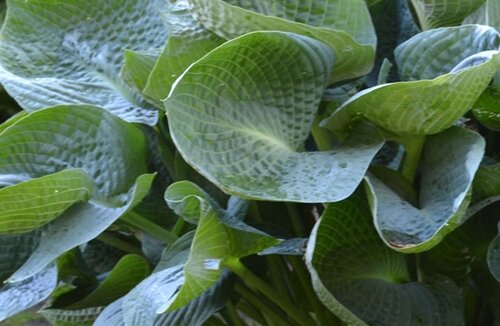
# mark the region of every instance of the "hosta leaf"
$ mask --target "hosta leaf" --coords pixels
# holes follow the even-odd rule
[[[488,266],[491,272],[497,281],[500,282],[500,221],[498,225],[498,230],[499,234],[495,237],[488,248],[487,259]]]
[[[425,30],[438,27],[447,26],[459,25],[465,17],[481,6],[486,0],[411,0],[420,21],[423,30]]]
[[[121,216],[140,202],[148,192],[154,176],[150,174],[138,176],[135,186],[131,188],[124,198],[123,206],[115,207],[108,207],[92,202],[73,206],[61,216],[45,226],[39,244],[28,260],[9,278],[8,282],[18,282],[32,276],[41,270],[61,254],[75,247],[91,240],[95,238]]]
[[[466,17],[463,22],[465,24],[477,24],[488,25],[495,28],[500,32],[500,3],[496,0],[486,0],[483,5]]]
[[[165,308],[165,304],[171,301],[185,280],[182,270],[189,256],[191,244],[195,233],[191,232],[186,234],[173,244],[169,249],[165,251],[160,262],[156,268],[155,273],[146,279],[125,297],[123,305],[111,307],[102,313],[114,315],[113,310],[123,310],[123,323],[129,325],[186,325],[199,325],[212,314],[223,306],[227,298],[230,281],[225,273],[205,292],[182,308],[171,312],[160,314]]]
[[[472,109],[474,116],[479,122],[488,128],[496,131],[500,131],[500,89],[490,86],[483,93],[478,99],[473,106]],[[495,78],[500,84],[500,69],[499,69]]]
[[[49,222],[60,215],[72,205],[78,202],[87,201],[90,197],[93,186],[92,180],[80,169],[69,169],[56,173],[23,182],[4,188],[0,189],[0,234],[8,234],[28,232],[41,226]]]
[[[104,307],[94,307],[90,308],[77,310],[46,309],[41,311],[42,315],[54,326],[88,326],[92,325],[94,321],[97,317],[102,311]]]
[[[0,283],[7,279],[13,273],[26,261],[37,246],[40,238],[40,229],[27,233],[16,235],[4,235],[0,236]]]
[[[168,6],[168,9],[165,14],[165,18],[169,31],[169,36],[166,44],[151,72],[144,89],[144,93],[155,100],[160,101],[166,98],[174,82],[183,72],[187,67],[213,49],[222,44],[224,40],[206,28],[193,18],[192,13],[188,10],[188,0],[178,0]]]
[[[423,163],[418,208],[407,202],[376,178],[371,177],[366,180],[370,190],[371,209],[375,220],[375,225],[383,241],[393,249],[405,252],[416,252],[429,249],[439,243],[444,236],[463,223],[463,217],[470,200],[470,192],[474,176],[478,168],[484,153],[485,142],[481,136],[469,130],[454,127],[442,133],[432,136],[427,139],[423,154]]]
[[[7,91],[18,101],[21,106],[29,111],[61,104],[77,104],[86,103],[100,106],[128,121],[156,124],[157,112],[145,102],[119,78],[119,71],[123,64],[123,49],[138,51],[161,47],[166,38],[167,32],[158,12],[164,7],[164,0],[153,0],[145,2],[136,0],[86,1],[71,0],[67,1],[51,0],[41,2],[37,1],[9,0],[7,17],[1,33],[0,50],[0,80]]]
[[[332,61],[332,54],[329,48],[315,40],[300,35],[277,32],[254,32],[230,41],[219,47],[190,67],[177,82],[165,104],[173,140],[186,161],[208,179],[228,193],[248,198],[281,201],[314,202],[327,202],[339,200],[350,195],[359,183],[373,157],[383,144],[383,139],[372,127],[364,125],[342,146],[331,152],[303,152],[304,143],[308,137],[327,78]],[[243,79],[239,78],[242,74],[247,76]]]
[[[330,0],[307,2],[296,0],[279,1],[195,0],[188,0],[192,7],[195,18],[209,29],[226,39],[231,39],[250,32],[267,30],[289,32],[309,36],[325,43],[335,52],[336,58],[333,75],[329,78],[331,82],[359,77],[369,72],[372,68],[375,51],[376,38],[373,26],[365,3],[361,0]],[[326,74],[332,71],[327,69]]]
[[[144,137],[140,130],[100,108],[91,106],[73,106],[61,106],[43,109],[29,114],[17,121],[0,133],[0,179],[15,177],[21,179],[35,178],[72,168],[81,168],[95,182],[94,198],[107,199],[127,191],[139,175],[147,172],[146,161],[146,153]]]
[[[78,310],[86,308],[104,306],[125,295],[141,281],[150,274],[150,267],[147,261],[140,256],[134,255],[128,255],[123,257],[111,271],[104,281],[99,285],[100,286],[83,299],[64,308],[66,310]]]
[[[468,111],[486,88],[500,66],[500,54],[496,51],[483,52],[477,57],[472,57],[461,62],[458,66],[467,65],[476,58],[482,62],[474,66],[458,69],[434,79],[386,84],[373,87],[358,93],[346,102],[322,123],[335,133],[343,133],[349,124],[358,117],[362,116],[379,126],[391,132],[401,135],[418,135],[438,133],[448,128]]]
[[[160,53],[160,50],[142,51],[136,51],[126,50],[124,55],[125,59],[124,65],[120,72],[120,77],[128,84],[133,87],[144,96],[143,90],[147,83],[150,74]],[[151,103],[156,105],[157,107],[161,107],[160,103],[158,103],[149,99]]]
[[[57,284],[57,269],[54,265],[50,265],[35,275],[23,281],[10,284],[7,284],[0,288],[0,321],[4,320],[9,317],[33,306],[45,300],[54,290]]]
[[[322,302],[348,325],[464,325],[463,315],[458,288],[447,279],[439,278],[434,280],[429,284],[410,282],[405,256],[387,248],[379,238],[373,227],[368,206],[359,192],[349,198],[337,203],[328,204],[325,211],[313,230],[307,247],[306,260],[311,275],[314,288]]]
[[[181,272],[182,281],[178,281],[182,284],[178,293],[170,293],[171,297],[158,309],[172,311],[184,306],[210,288],[222,276],[224,262],[230,259],[236,259],[256,253],[279,243],[279,241],[264,233],[245,224],[239,219],[220,212],[220,208],[214,207],[211,202],[204,198],[209,195],[201,196],[197,189],[192,195],[186,193],[184,201],[177,198],[175,202],[181,214],[184,209],[192,214],[194,210],[198,210],[199,218],[197,229],[191,247],[189,257]],[[166,192],[167,203],[172,202],[168,195],[177,193],[176,189],[178,186],[181,192],[186,188],[186,182],[178,182],[170,186]],[[193,199],[199,200],[198,205],[194,205]]]
[[[130,310],[123,312],[123,303],[125,299],[121,299],[116,301],[107,307],[95,321],[94,326],[106,326],[111,325],[116,326],[127,325],[152,325],[156,326],[167,325],[201,325],[215,313],[223,307],[228,296],[228,290],[227,277],[223,276],[219,281],[214,284],[211,288],[199,297],[190,302],[188,305],[180,309],[168,313],[158,314],[154,309],[148,312],[148,309],[136,311],[132,314]],[[144,288],[144,293],[148,293],[152,290]],[[126,318],[130,318],[128,323],[125,322]],[[148,304],[143,307],[147,308]],[[137,299],[144,300],[140,298]]]
[[[481,277],[481,272],[478,273],[478,264],[485,264],[486,253],[489,246],[495,236],[495,232],[498,216],[495,216],[495,207],[492,207],[479,213],[448,235],[436,246],[430,250],[423,252],[420,256],[420,265],[423,271],[426,275],[439,274],[444,275],[462,283],[466,283],[469,277]]]
[[[400,76],[404,80],[412,80],[431,79],[450,72],[455,66],[468,57],[477,53],[489,50],[498,50],[500,47],[500,34],[493,28],[482,25],[468,25],[464,26],[434,29],[418,34],[399,46],[395,51],[395,56]]]
[[[474,180],[473,197],[475,201],[478,201],[486,199],[490,197],[500,196],[500,163],[498,163],[493,165],[480,167]]]

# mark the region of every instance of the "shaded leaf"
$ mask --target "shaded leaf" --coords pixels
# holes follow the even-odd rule
[[[375,225],[383,241],[393,249],[405,252],[417,252],[429,249],[439,243],[444,236],[463,223],[465,211],[470,201],[470,195],[473,179],[483,156],[485,143],[482,137],[474,132],[464,129],[454,127],[442,133],[428,137],[424,149],[421,182],[418,207],[413,206],[376,178],[368,177],[367,182],[371,207]]]
[[[167,32],[158,12],[164,5],[163,0],[153,0],[146,3],[137,0],[85,1],[72,0],[63,2],[54,0],[40,2],[34,1],[12,0],[9,4],[7,17],[1,33],[0,50],[0,80],[5,88],[19,103],[23,108],[30,111],[61,104],[79,104],[86,103],[100,106],[128,121],[147,123],[153,125],[157,120],[157,112],[145,102],[119,78],[119,71],[123,64],[123,52],[124,48],[136,51],[159,47],[164,43]]]
[[[500,223],[499,221],[498,227],[499,233],[493,240],[488,248],[487,259],[488,266],[491,272],[497,281],[500,282]]]
[[[500,105],[497,104],[500,103],[500,89],[491,86],[486,89],[473,106],[472,111],[476,119],[482,124],[488,128],[496,131],[500,131]],[[499,69],[495,78],[500,84],[500,69]]]
[[[40,239],[41,233],[39,229],[29,233],[14,235],[4,235],[0,236],[0,283],[2,283],[26,261],[37,246]]]
[[[63,308],[66,310],[78,310],[86,308],[104,306],[125,295],[141,281],[150,274],[150,268],[148,262],[140,256],[134,255],[127,255],[122,258],[111,271],[104,281],[91,293],[82,300],[81,300]]]
[[[329,0],[318,2],[305,2],[298,0],[276,1],[258,1],[188,0],[192,6],[194,15],[202,24],[222,37],[229,40],[250,32],[267,30],[289,32],[309,36],[325,43],[335,52],[336,60],[334,64],[334,72],[331,76],[330,82],[359,77],[366,74],[371,70],[375,53],[376,35],[366,5],[363,0]],[[326,74],[332,71],[327,69]]]
[[[283,241],[276,246],[268,248],[258,253],[260,255],[292,255],[303,256],[305,252],[306,245],[307,239],[305,238],[294,238],[292,239],[288,239]]]
[[[7,284],[0,288],[0,321],[2,321],[13,315],[38,304],[47,298],[54,290],[57,284],[57,269],[54,265],[50,265],[33,276],[22,281],[10,284]]]
[[[429,283],[424,284],[410,281],[405,256],[387,248],[379,238],[373,227],[368,206],[360,192],[340,202],[328,204],[324,213],[313,229],[307,248],[306,259],[316,293],[325,306],[333,312],[347,324],[352,325],[464,325],[463,310],[458,289],[452,282],[443,278],[438,278]]]
[[[332,62],[332,52],[323,44],[304,36],[278,32],[254,32],[227,42],[191,66],[177,82],[165,104],[169,120],[172,137],[178,149],[186,160],[204,176],[226,192],[246,198],[280,201],[315,202],[327,202],[339,200],[351,194],[359,183],[373,157],[383,144],[382,136],[370,126],[363,125],[338,149],[328,152],[303,152],[304,144],[309,134],[327,78],[327,73]],[[247,78],[241,79],[240,74],[246,74]]]

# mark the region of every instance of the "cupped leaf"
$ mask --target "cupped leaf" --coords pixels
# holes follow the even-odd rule
[[[393,249],[404,252],[417,252],[429,249],[441,241],[444,236],[463,223],[464,214],[469,203],[473,179],[484,154],[485,143],[482,137],[474,132],[464,129],[454,127],[444,132],[427,138],[423,154],[422,176],[420,182],[420,191],[418,207],[413,206],[376,178],[370,176],[367,180],[371,207],[375,225],[383,241]]]
[[[161,101],[167,97],[171,88],[175,81],[183,72],[188,66],[224,42],[224,40],[211,31],[207,29],[192,16],[187,0],[178,0],[169,5],[165,13],[165,20],[169,30],[169,36],[166,44],[156,62],[147,80],[143,90],[146,95],[156,101]]]
[[[500,221],[498,224],[498,230],[499,234],[494,238],[490,245],[488,249],[487,258],[487,263],[490,270],[492,274],[499,283],[500,281]]]
[[[11,234],[29,232],[49,222],[60,215],[67,209],[74,204],[78,202],[86,202],[90,197],[93,187],[92,180],[80,169],[70,169],[27,181],[0,189],[0,234]]]
[[[113,306],[103,312],[105,318],[107,314],[111,317],[119,310],[124,324],[131,325],[186,325],[200,325],[214,313],[222,307],[227,299],[228,291],[231,287],[230,280],[226,272],[205,292],[182,308],[177,310],[161,314],[164,310],[165,304],[171,301],[185,280],[182,270],[189,256],[191,244],[193,240],[194,232],[189,232],[180,238],[163,254],[160,262],[151,276],[146,279],[125,297],[122,304]]]
[[[458,25],[462,22],[462,20],[482,5],[486,0],[410,0],[418,16],[422,29],[425,30],[438,27]]]
[[[488,25],[492,27],[496,28],[496,30],[500,32],[500,3],[496,0],[486,0],[483,5],[466,17],[463,22],[465,24],[477,24]]]
[[[425,283],[411,282],[405,256],[386,247],[380,239],[373,227],[368,206],[361,193],[360,192],[340,202],[328,204],[324,213],[313,229],[307,247],[306,262],[312,277],[313,286],[322,303],[348,325],[464,325],[462,306],[458,289],[452,282],[443,278],[434,279],[430,284]]]
[[[346,102],[328,118],[322,124],[335,133],[342,134],[352,122],[362,116],[377,125],[393,133],[400,135],[414,135],[435,134],[451,127],[453,123],[465,114],[488,86],[500,65],[500,55],[498,51],[481,52],[478,57],[471,57],[461,62],[458,66],[467,65],[461,69],[457,69],[431,80],[423,80],[385,84],[370,88],[358,93]],[[469,68],[471,60],[478,59],[480,63]]]
[[[37,1],[9,0],[7,17],[1,33],[0,48],[0,80],[5,88],[19,103],[22,107],[29,111],[61,104],[79,104],[86,103],[100,106],[128,121],[139,122],[154,125],[157,120],[157,112],[143,100],[119,78],[119,71],[123,64],[123,52],[125,48],[137,51],[161,47],[166,39],[167,32],[158,12],[164,7],[164,0],[153,0],[145,2],[136,0],[86,1],[71,0],[67,1],[51,0],[41,2]]]
[[[18,282],[29,278],[37,273],[63,253],[77,246],[87,242],[95,238],[106,229],[121,216],[138,204],[148,192],[154,177],[152,174],[146,174],[138,177],[135,184],[123,198],[122,206],[114,207],[104,206],[98,203],[90,202],[73,206],[61,216],[45,226],[42,232],[42,235],[37,247],[29,258],[8,280],[8,282]]]
[[[108,304],[125,295],[140,282],[150,274],[150,267],[148,262],[143,257],[136,255],[128,255],[123,257],[111,271],[104,281],[91,293],[83,299],[63,308],[66,310],[78,310],[86,308],[106,306]]]
[[[172,311],[184,306],[210,288],[222,275],[224,262],[232,259],[236,259],[254,254],[279,243],[280,241],[244,223],[239,219],[227,214],[222,214],[218,208],[212,206],[211,202],[196,193],[192,195],[186,195],[184,207],[192,213],[192,197],[199,201],[197,208],[200,216],[190,251],[189,257],[183,269],[183,274],[184,281],[179,291],[166,302],[160,310]],[[185,189],[185,182],[179,182],[170,186],[165,194],[176,193],[175,188],[180,187]],[[167,197],[167,203],[171,202]]]
[[[11,284],[7,284],[0,288],[0,322],[11,316],[31,307],[45,300],[54,290],[57,284],[57,269],[54,265],[50,265],[35,275],[25,280]]]
[[[114,116],[101,108],[85,105],[79,106],[75,105],[47,108],[33,112],[21,118],[0,133],[0,180],[13,178],[20,179],[37,178],[66,169],[81,168],[95,183],[94,198],[107,199],[127,191],[139,175],[147,172],[145,142],[144,137],[139,129]]]
[[[367,74],[372,69],[375,52],[376,37],[366,4],[361,0],[329,0],[317,2],[306,2],[298,0],[276,1],[258,1],[188,0],[191,5],[195,18],[208,28],[220,36],[228,40],[250,32],[267,30],[289,32],[309,36],[325,43],[335,52],[336,58],[333,75],[331,74],[330,82],[355,78]]]
[[[304,144],[308,136],[327,80],[333,57],[329,48],[316,40],[295,34],[276,32],[254,32],[225,43],[190,67],[177,82],[165,103],[172,137],[178,149],[186,160],[204,176],[226,192],[248,198],[279,201],[316,202],[327,202],[339,200],[351,194],[359,183],[373,157],[383,144],[382,136],[371,126],[363,125],[338,149],[328,152],[303,152]]]
[[[468,57],[477,53],[490,50],[498,50],[500,47],[500,34],[493,28],[482,25],[467,25],[463,26],[434,29],[418,34],[397,47],[395,51],[395,56],[396,62],[400,76],[403,80],[411,80],[432,79],[444,74],[449,73],[455,66]]]

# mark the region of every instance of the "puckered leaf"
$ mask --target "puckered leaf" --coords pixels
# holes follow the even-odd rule
[[[499,233],[494,239],[491,243],[488,249],[487,258],[487,263],[490,270],[493,275],[498,282],[500,282],[500,223],[499,221],[498,227]]]
[[[0,321],[4,320],[9,317],[33,306],[45,300],[54,290],[57,284],[57,269],[54,264],[47,267],[35,275],[27,279],[20,282],[5,285],[0,288]]]
[[[468,25],[464,26],[434,29],[418,34],[402,44],[395,51],[395,56],[400,76],[403,80],[412,80],[431,79],[450,72],[455,66],[468,57],[477,53],[489,50],[498,50],[500,47],[500,34],[493,28],[482,25]]]
[[[43,109],[29,114],[21,118],[0,133],[0,183],[8,184],[8,180],[13,179],[12,184],[31,178],[37,178],[66,169],[81,168],[92,180],[96,184],[93,198],[107,199],[127,191],[139,175],[147,172],[146,163],[146,153],[144,137],[140,130],[100,108],[86,105],[78,106],[61,106]]]
[[[94,321],[104,308],[105,307],[93,307],[91,308],[76,310],[48,309],[42,310],[41,313],[52,325],[57,326],[88,326],[92,325]]]
[[[306,254],[306,261],[311,274],[314,288],[320,299],[326,306],[346,323],[352,325],[464,325],[462,308],[458,288],[449,280],[442,278],[434,279],[429,285],[410,281],[405,256],[387,248],[379,238],[373,227],[368,207],[360,192],[338,203],[328,204],[325,211],[311,233]]]
[[[382,136],[370,126],[363,125],[338,149],[328,152],[303,152],[303,148],[310,131],[332,62],[332,52],[323,44],[310,38],[294,34],[275,32],[254,32],[225,43],[190,67],[177,82],[165,104],[173,140],[184,158],[203,175],[226,192],[248,198],[304,202],[329,202],[339,200],[350,195],[359,183],[373,157],[383,144]]]
[[[72,207],[61,216],[45,226],[44,227],[41,238],[37,247],[27,261],[9,278],[8,282],[18,282],[26,279],[36,274],[61,254],[75,247],[93,239],[106,229],[121,216],[138,204],[144,197],[147,193],[151,185],[154,175],[146,174],[138,177],[136,183],[123,198],[122,206],[114,207],[107,207],[100,204],[92,202],[76,205]]]
[[[466,17],[481,6],[486,0],[411,0],[418,17],[423,30],[426,30],[432,28],[447,26],[459,25],[465,17]]]
[[[488,25],[495,28],[500,32],[500,2],[493,0],[485,0],[483,5],[466,17],[463,22],[465,24],[475,24]]]
[[[0,189],[0,234],[11,234],[28,232],[41,226],[49,222],[60,215],[69,207],[78,202],[87,201],[90,197],[93,186],[92,180],[80,169],[69,169],[56,173],[23,182],[4,188]],[[3,175],[4,182],[8,176]]]
[[[488,86],[500,65],[500,55],[498,51],[487,51],[468,58],[460,63],[449,73],[430,80],[424,80],[386,84],[370,88],[358,93],[346,102],[327,119],[322,123],[333,132],[343,134],[352,121],[362,116],[379,126],[398,135],[413,135],[434,134],[451,127],[453,123],[465,114]],[[477,63],[473,67],[469,65]]]
[[[0,282],[2,283],[10,276],[26,261],[37,246],[41,235],[40,228],[31,232],[17,235],[4,235],[0,236]]]
[[[426,250],[435,245],[448,233],[463,223],[463,217],[470,200],[470,193],[474,176],[478,168],[484,153],[485,142],[481,136],[469,130],[454,127],[442,133],[429,137],[424,148],[422,168],[423,172],[420,183],[420,193],[418,207],[413,206],[376,178],[370,177],[367,182],[370,194],[372,213],[375,220],[375,225],[383,241],[393,249],[405,252],[415,252]]]
[[[169,36],[166,44],[154,66],[143,90],[146,95],[156,101],[160,101],[166,98],[174,82],[183,72],[187,67],[213,49],[222,44],[224,40],[195,20],[188,8],[188,0],[176,0],[174,3],[169,5],[164,17],[169,30]]]
[[[325,43],[335,52],[336,58],[333,75],[329,78],[331,82],[358,77],[368,73],[372,68],[375,51],[376,38],[373,26],[365,3],[361,0],[331,0],[308,2],[298,0],[276,1],[261,0],[257,1],[189,0],[196,18],[209,29],[226,39],[231,39],[249,32],[267,30],[290,32],[312,37]]]
[[[162,46],[168,34],[158,12],[164,7],[164,0],[153,0],[145,2],[136,0],[86,1],[72,0],[68,1],[50,0],[41,2],[37,1],[9,0],[7,19],[2,29],[0,45],[0,80],[5,88],[19,103],[22,107],[30,111],[61,104],[79,104],[86,103],[101,106],[126,120],[151,124],[155,124],[157,120],[157,112],[143,100],[119,78],[119,71],[123,64],[123,52],[125,48],[138,51]]]

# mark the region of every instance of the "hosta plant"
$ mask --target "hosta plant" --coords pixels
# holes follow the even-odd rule
[[[53,325],[140,325],[500,325],[500,8],[498,0],[272,0],[8,0],[1,3],[0,72],[0,321],[16,326],[25,310],[36,311]]]

